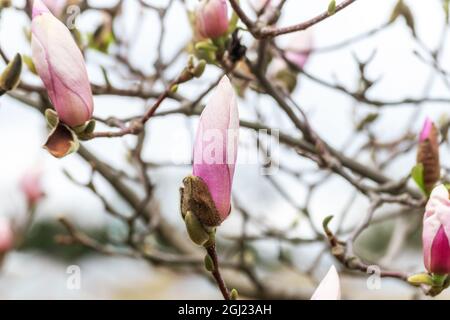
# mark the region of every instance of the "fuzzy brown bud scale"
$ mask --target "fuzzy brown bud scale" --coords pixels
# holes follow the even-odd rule
[[[440,168],[439,149],[438,132],[436,128],[433,123],[430,133],[427,138],[420,142],[419,144],[417,156],[417,163],[421,163],[424,169],[423,176],[425,189],[429,193],[433,188],[440,178]]]

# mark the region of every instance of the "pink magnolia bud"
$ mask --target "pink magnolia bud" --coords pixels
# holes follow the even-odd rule
[[[316,289],[310,300],[341,300],[341,293],[339,276],[334,266],[331,266],[328,272],[319,285]]]
[[[432,121],[428,117],[424,123],[422,130],[419,136],[419,143],[417,155],[417,163],[422,163],[424,171],[423,174],[425,188],[427,192],[431,192],[431,191],[440,178],[440,163],[439,150],[438,131]]]
[[[201,178],[207,185],[218,212],[222,221],[226,219],[230,212],[231,190],[237,155],[239,132],[239,119],[237,103],[235,93],[228,78],[224,76],[218,85],[201,115],[194,147],[193,171],[193,175]]]
[[[49,97],[53,104],[58,114],[60,120],[67,125],[73,127],[81,125],[91,119],[93,108],[93,101],[91,89],[84,60],[80,51],[66,26],[51,14],[47,7],[43,4],[41,0],[35,0],[33,8],[32,31],[32,54],[34,63],[38,73],[42,80],[48,92]]]
[[[42,190],[41,179],[41,175],[42,177],[41,171],[34,170],[26,173],[22,178],[20,183],[20,187],[26,198],[29,206],[33,206],[39,202],[43,198],[44,194]]]
[[[14,245],[14,236],[12,228],[12,226],[9,220],[3,217],[0,217],[0,260],[3,255],[10,250],[11,250]]]
[[[312,49],[313,44],[313,40],[311,31],[307,30],[294,33],[288,45],[285,50],[285,55],[287,60],[298,67],[299,69],[303,69],[305,65],[309,59],[310,53]]]
[[[206,38],[217,38],[225,34],[228,30],[229,23],[228,16],[228,9],[227,5],[226,0],[203,0],[200,4],[197,10],[196,15],[196,27],[197,31],[201,37]]]
[[[444,185],[440,185],[434,188],[427,203],[423,221],[423,232],[422,237],[423,245],[424,263],[426,268],[430,273],[439,274],[446,274],[450,273],[450,246],[449,241],[450,237],[450,203],[448,190]]]
[[[432,131],[433,123],[430,118],[427,117],[424,122],[423,127],[420,133],[419,138],[419,142],[423,142],[430,137],[430,135]]]

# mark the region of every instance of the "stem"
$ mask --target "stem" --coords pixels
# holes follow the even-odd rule
[[[213,262],[214,268],[215,269],[211,272],[223,296],[225,300],[230,300],[230,295],[225,283],[222,277],[220,272],[218,259],[215,244],[213,244],[205,248],[208,254],[211,258]]]

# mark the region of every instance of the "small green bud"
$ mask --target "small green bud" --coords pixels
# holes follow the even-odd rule
[[[446,20],[445,20],[448,24],[449,19],[449,15],[450,1],[448,0],[444,0],[443,3],[443,7],[445,15]]]
[[[17,87],[20,81],[20,77],[22,69],[22,58],[20,54],[16,54],[13,60],[9,62],[9,63],[3,72],[0,76],[0,94],[8,91],[13,90]]]
[[[409,277],[408,276],[407,282],[415,286],[419,286],[423,284],[433,286],[433,280],[431,276],[429,274],[425,273],[419,273],[421,274],[416,274]]]
[[[87,123],[84,133],[83,131],[83,134],[92,134],[95,130],[96,125],[96,121],[93,119],[91,120]]]
[[[170,91],[172,93],[176,93],[178,91],[179,85],[177,84],[175,84],[171,86]]]
[[[36,69],[33,61],[31,57],[27,55],[23,55],[22,57],[23,61],[30,71],[31,72],[34,74],[37,74],[37,70]]]
[[[238,300],[239,295],[237,290],[234,287],[231,291],[230,295],[230,299],[233,300]]]
[[[407,25],[411,30],[414,36],[416,34],[415,31],[415,22],[413,14],[411,10],[407,4],[402,0],[398,0],[398,1],[393,10],[390,17],[389,22],[389,23],[393,23],[395,21],[400,17],[404,18]]]
[[[334,15],[336,11],[336,0],[331,0],[328,6],[328,14],[330,15]]]
[[[57,113],[52,109],[46,109],[45,112],[45,118],[50,128],[53,128],[57,126],[59,122],[59,119]]]
[[[212,272],[214,271],[215,267],[214,268],[214,263],[210,255],[208,254],[207,254],[204,259],[204,264],[207,271]]]
[[[289,92],[292,93],[296,87],[297,85],[297,74],[294,72],[288,69],[283,69],[278,72],[275,77],[278,82]]]
[[[434,274],[430,277],[432,278],[433,285],[437,287],[442,287],[444,284],[448,276],[449,275],[444,275]]]
[[[84,123],[84,124],[74,127],[72,127],[72,129],[78,136],[78,134],[82,134],[85,130],[87,125],[87,123]]]
[[[194,69],[193,72],[194,77],[199,78],[201,77],[205,70],[206,65],[206,61],[204,60],[200,60],[197,65]]]
[[[194,67],[194,57],[193,55],[189,55],[188,59],[187,68],[189,69],[193,69]]]
[[[214,52],[218,50],[218,49],[214,44],[209,41],[200,41],[202,42],[197,42],[195,45],[195,49],[197,50],[210,51]]]
[[[324,230],[325,230],[328,234],[329,230],[328,226],[331,221],[334,217],[335,216],[332,215],[328,216],[323,220],[322,225]]]
[[[73,129],[77,135],[81,140],[85,140],[89,138],[92,133],[94,132],[96,125],[96,121],[93,119],[92,119],[80,126],[73,128]]]
[[[178,80],[179,83],[183,83],[188,81],[192,79],[193,77],[192,71],[188,68],[185,68],[182,73],[178,79]]]
[[[197,218],[193,213],[189,211],[189,212],[186,213],[185,218],[185,222],[189,236],[194,243],[200,246],[202,246],[207,243],[210,238],[210,236],[208,233]]]

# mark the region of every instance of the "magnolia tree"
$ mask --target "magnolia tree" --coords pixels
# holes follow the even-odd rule
[[[387,277],[397,285],[410,288],[411,297],[438,296],[450,285],[450,203],[443,151],[447,144],[448,119],[416,111],[431,103],[449,104],[450,98],[433,95],[434,77],[448,86],[448,73],[440,61],[445,48],[449,0],[436,0],[444,28],[437,46],[429,47],[417,33],[415,13],[404,0],[393,1],[383,23],[365,32],[358,31],[359,16],[351,11],[370,12],[374,3],[353,0],[323,1],[319,11],[304,19],[286,22],[283,18],[294,1],[182,0],[153,1],[147,0],[113,1],[98,7],[89,1],[38,0],[16,1],[0,0],[1,14],[12,11],[29,19],[26,36],[30,54],[1,45],[0,55],[4,63],[0,80],[2,105],[15,100],[41,113],[48,125],[48,138],[42,142],[47,156],[61,160],[78,157],[91,167],[91,178],[86,184],[73,174],[66,178],[86,189],[101,201],[108,215],[121,224],[126,234],[119,240],[101,240],[87,234],[68,217],[58,219],[66,232],[55,239],[61,246],[82,245],[102,254],[132,257],[184,274],[200,274],[217,286],[224,299],[254,298],[299,299],[341,299],[341,278],[373,278],[379,290]],[[353,46],[392,29],[398,30],[416,46],[413,56],[430,69],[432,75],[422,95],[412,92],[390,100],[376,96],[383,79],[381,71],[375,78],[369,70],[376,61],[375,50],[362,60],[353,50]],[[27,221],[0,219],[0,260],[4,261],[10,251],[19,249],[33,223],[36,211],[45,195],[40,181],[45,172],[33,170],[25,174],[20,185],[27,200]],[[349,74],[321,77],[308,65],[318,55],[333,55],[337,50],[351,57],[353,87],[340,82]],[[154,57],[151,70],[139,68],[129,53],[135,39],[122,33],[123,24],[137,23],[136,32],[159,39],[152,47]],[[142,100],[146,106],[139,114],[102,116],[96,105],[101,96]],[[181,116],[186,118],[187,133],[192,127],[192,144],[170,143],[168,138],[175,125],[165,121],[168,128],[162,133],[151,124],[162,118],[169,119]],[[349,34],[336,33],[330,46],[316,46],[318,40],[313,32],[323,24],[331,24],[342,15],[355,26]],[[152,174],[161,167],[183,168],[183,175],[169,188],[176,197],[161,197]],[[151,159],[158,151],[150,148],[153,137],[166,139],[165,149],[188,149],[188,160],[157,163]],[[400,124],[402,119],[391,110],[397,106],[414,109],[402,131],[388,137],[378,126],[381,118],[397,117],[392,123]],[[329,116],[315,122],[314,113],[324,113],[327,104],[339,109],[342,101],[332,101],[319,93],[337,91],[353,109],[340,119]],[[122,157],[128,163],[123,168],[108,162],[101,145],[104,139],[119,147],[126,140],[128,150]],[[188,40],[175,35],[185,22],[165,23],[174,10],[179,17],[187,17],[192,31]],[[93,177],[101,176],[128,210],[100,192]],[[84,32],[79,26],[92,11],[102,17],[91,32]],[[304,106],[300,95],[311,87],[315,86],[316,107]],[[319,195],[322,206],[313,205],[316,193],[324,185],[337,179],[339,186]],[[422,241],[403,264],[405,248],[410,248],[417,232],[422,234]],[[169,219],[163,205],[170,199],[178,209],[176,221]],[[333,131],[345,129],[351,137],[343,144],[335,141]],[[331,268],[314,293],[310,282],[324,275],[320,266]],[[143,15],[146,11],[156,15],[157,25],[145,26]],[[126,17],[128,6],[139,7],[140,16]],[[275,206],[268,205],[275,195],[287,204]],[[288,273],[301,274],[303,281],[286,278]],[[163,48],[166,42],[179,49],[169,53]],[[379,225],[386,226],[381,234],[369,236]],[[278,254],[266,257],[268,247],[277,248]],[[286,205],[294,208],[294,215],[284,216]],[[307,1],[295,3],[298,8],[311,6]],[[343,292],[344,297],[355,298],[350,289]],[[332,57],[329,69],[341,63]],[[337,199],[331,212],[326,203]],[[382,254],[374,254],[376,246],[382,246]],[[256,167],[257,179],[249,177]],[[419,249],[423,246],[423,265]]]

